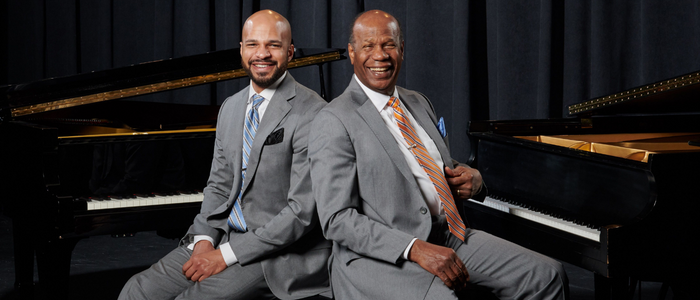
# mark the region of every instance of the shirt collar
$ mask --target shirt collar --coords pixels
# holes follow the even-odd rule
[[[398,92],[395,86],[392,96],[385,95],[372,90],[364,85],[357,77],[354,73],[353,77],[363,90],[375,107],[376,107],[378,111],[382,111],[388,104],[391,97],[398,97]]]
[[[277,80],[271,85],[259,93],[256,93],[252,85],[252,79],[249,86],[249,96],[247,100],[247,104],[251,103],[253,95],[258,94],[264,98],[266,100],[271,100],[277,88],[281,83],[287,75],[287,71],[285,71],[285,73]]]

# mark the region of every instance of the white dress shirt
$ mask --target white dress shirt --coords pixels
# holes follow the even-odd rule
[[[354,78],[377,109],[384,122],[400,147],[402,153],[415,179],[418,184],[431,215],[436,216],[440,215],[444,213],[438,193],[432,181],[428,176],[424,169],[420,165],[410,149],[410,145],[406,142],[399,128],[394,115],[393,108],[388,105],[390,98],[395,97],[399,99],[399,104],[407,118],[408,118],[421,141],[436,164],[441,170],[444,169],[444,164],[438,148],[420,124],[416,122],[409,110],[401,102],[396,87],[391,96],[385,95],[374,91],[368,88],[353,75]],[[408,259],[408,252],[417,238],[414,238],[404,252],[404,259]]]
[[[264,114],[277,88],[287,75],[286,71],[280,78],[267,88],[259,93],[264,99],[258,108],[259,122],[262,122]],[[226,242],[218,246],[228,267],[238,262],[238,260],[228,242]],[[256,93],[252,85],[252,79],[249,88],[249,92],[246,109],[246,116],[252,107],[253,100],[252,99]],[[187,247],[191,250],[194,248],[194,244],[202,240],[206,240],[210,242],[214,245],[214,239],[206,235],[196,235],[192,244]]]

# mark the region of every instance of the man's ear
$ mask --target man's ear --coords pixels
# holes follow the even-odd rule
[[[354,48],[351,43],[348,43],[348,56],[350,59],[352,65],[354,65]]]
[[[293,59],[295,51],[294,49],[295,49],[293,44],[290,44],[288,50],[288,62],[289,62]]]

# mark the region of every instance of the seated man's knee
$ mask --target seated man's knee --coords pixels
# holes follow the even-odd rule
[[[143,291],[138,283],[139,282],[138,278],[141,274],[142,273],[138,273],[134,275],[125,283],[125,284],[122,289],[118,298],[120,300],[135,299],[136,295],[139,294],[139,291]]]
[[[562,263],[550,258],[547,262],[543,263],[539,269],[540,273],[538,277],[542,278],[540,291],[537,293],[545,297],[550,297],[545,299],[568,299],[568,277]]]

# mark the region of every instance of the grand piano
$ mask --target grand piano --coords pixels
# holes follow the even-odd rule
[[[182,237],[200,208],[212,158],[218,105],[198,105],[136,101],[126,101],[134,97],[223,81],[246,76],[240,64],[239,49],[231,49],[190,56],[145,63],[114,69],[0,87],[0,131],[2,139],[2,170],[5,175],[2,183],[2,211],[12,218],[15,260],[15,285],[22,299],[34,299],[34,257],[37,262],[40,291],[48,298],[67,298],[71,254],[76,243],[82,238],[98,235],[129,236],[141,231],[157,231],[159,235],[171,238]],[[343,59],[343,49],[298,49],[288,68],[318,66],[321,83],[321,95],[325,97],[322,63]]]
[[[700,242],[698,210],[700,203],[698,188],[700,181],[700,72],[694,72],[569,106],[570,118],[541,120],[506,120],[474,121],[469,124],[469,136],[472,143],[471,164],[479,169],[490,193],[484,202],[466,201],[463,208],[471,227],[484,230],[533,250],[594,272],[596,299],[630,299],[639,280],[663,282],[662,292],[669,286],[678,291],[698,282],[700,258],[695,249]]]

